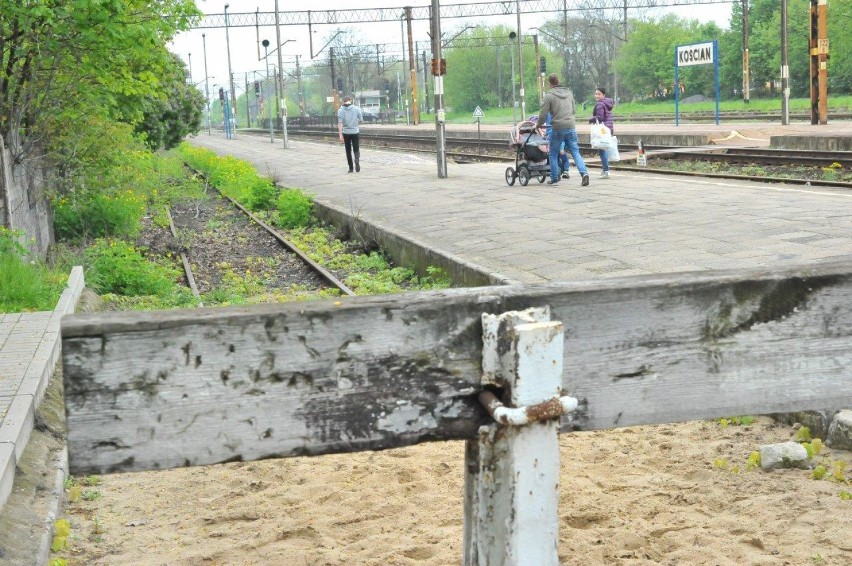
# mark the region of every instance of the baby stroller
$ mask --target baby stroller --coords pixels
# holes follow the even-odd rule
[[[516,178],[522,186],[527,186],[531,178],[537,177],[539,183],[543,183],[550,173],[549,156],[549,142],[542,128],[536,128],[537,115],[521,122],[512,128],[510,138],[510,147],[514,149],[516,158],[515,167],[508,167],[505,172],[505,180],[509,186],[514,185]]]

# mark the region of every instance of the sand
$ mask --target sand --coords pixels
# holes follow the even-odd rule
[[[73,528],[66,556],[70,564],[149,565],[444,565],[461,563],[463,523],[463,442],[443,442],[387,451],[275,460],[102,476],[98,485],[83,488],[100,493],[96,500],[71,503],[66,511]],[[793,440],[795,429],[762,417],[750,426],[721,426],[717,420],[561,435],[560,524],[559,558],[565,565],[760,565],[852,565],[852,501],[841,499],[841,493],[852,491],[851,484],[812,479],[810,470],[745,471],[747,455],[761,444]],[[827,449],[817,459],[822,462],[845,461],[847,477],[852,475],[852,453]]]

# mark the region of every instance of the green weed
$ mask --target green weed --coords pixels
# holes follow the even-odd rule
[[[796,435],[795,437],[797,441],[802,442],[807,442],[811,441],[811,433],[809,427],[803,426],[796,431]]]
[[[92,190],[77,191],[53,201],[55,234],[58,239],[74,240],[78,239],[112,237],[118,236],[133,237],[139,232],[141,221],[146,211],[146,203],[144,198],[132,190],[128,189],[107,191]]]
[[[102,492],[95,490],[85,490],[82,495],[82,499],[86,501],[94,501],[98,499],[102,496]]]
[[[67,273],[52,270],[39,261],[30,261],[26,259],[27,250],[19,243],[20,233],[0,227],[0,312],[11,313],[33,311],[46,311],[53,310],[67,281]]]
[[[301,228],[309,226],[313,218],[313,200],[302,192],[295,189],[285,189],[280,192],[277,202],[277,208],[278,216],[276,224],[287,229]]]
[[[166,262],[147,260],[135,246],[122,240],[108,239],[100,239],[85,251],[87,266],[87,284],[100,294],[113,293],[120,295],[145,295],[166,296],[171,293],[180,274],[180,270]]]

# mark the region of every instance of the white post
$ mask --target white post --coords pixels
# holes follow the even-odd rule
[[[576,406],[576,400],[561,396],[561,386],[564,333],[561,322],[551,321],[548,308],[495,315],[483,314],[483,386],[503,390],[502,400],[512,407],[503,407],[495,398],[488,409],[499,422],[512,424],[491,424],[480,428],[478,441],[467,441],[466,478],[464,566],[519,566],[533,564],[540,566],[558,566],[558,542],[559,414]]]

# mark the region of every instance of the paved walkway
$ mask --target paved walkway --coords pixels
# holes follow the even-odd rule
[[[291,139],[289,149],[283,149],[281,140],[243,135],[232,141],[217,133],[195,137],[191,143],[253,162],[261,173],[275,175],[283,185],[304,188],[318,200],[390,232],[476,266],[499,280],[528,283],[656,273],[792,265],[852,258],[852,220],[848,212],[852,199],[852,192],[839,188],[798,186],[614,171],[610,180],[598,180],[593,169],[590,187],[581,187],[577,172],[554,188],[534,181],[527,187],[505,185],[503,164],[448,164],[448,178],[438,180],[436,157],[385,152],[367,147],[362,150],[361,173],[348,175],[343,148]]]
[[[84,286],[82,268],[73,268],[68,284],[57,305],[53,311],[11,314],[0,314],[0,509],[4,505],[12,489],[16,465],[20,459],[34,425],[35,413],[56,365],[60,350],[60,319],[65,314],[73,312]]]

